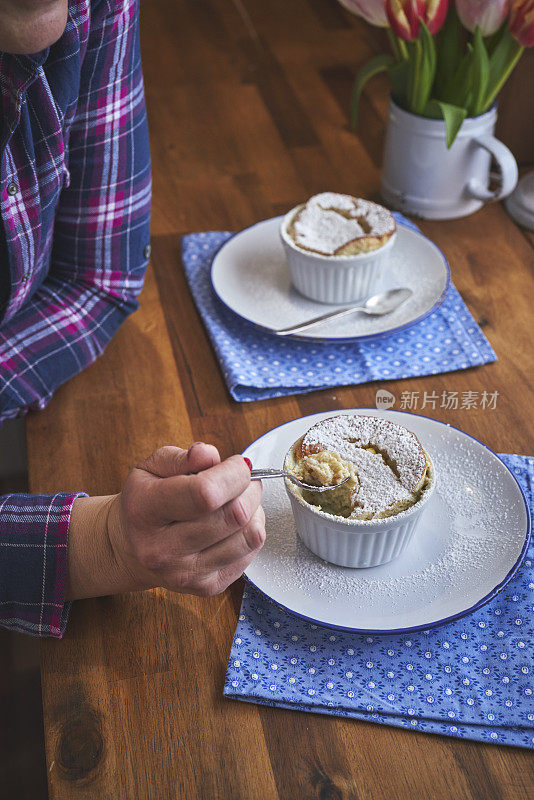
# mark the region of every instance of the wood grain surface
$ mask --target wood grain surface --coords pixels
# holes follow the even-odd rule
[[[180,267],[180,236],[193,230],[237,229],[286,210],[316,191],[327,190],[377,197],[388,85],[377,78],[363,98],[358,137],[349,130],[347,110],[352,78],[357,68],[379,48],[376,33],[345,12],[335,0],[151,0],[142,4],[143,52],[154,174],[153,256],[139,310],[125,324],[98,362],[61,389],[45,411],[29,417],[27,429],[31,489],[37,491],[84,489],[91,494],[116,492],[132,464],[162,444],[186,445],[199,438],[215,443],[226,457],[276,425],[305,414],[333,409],[374,406],[377,383],[239,405],[230,399]],[[534,755],[527,751],[475,743],[331,717],[262,707],[223,699],[224,674],[243,587],[239,581],[222,595],[204,600],[159,590],[75,603],[64,640],[42,642],[42,684],[50,800],[100,799],[275,800],[307,799],[402,800],[406,798],[481,800],[525,800],[534,796]],[[534,240],[514,225],[499,204],[457,222],[421,222],[422,230],[441,247],[450,261],[454,282],[499,355],[497,363],[456,373],[379,384],[399,397],[402,392],[499,391],[496,410],[427,408],[420,412],[455,424],[500,452],[534,453],[532,312]]]

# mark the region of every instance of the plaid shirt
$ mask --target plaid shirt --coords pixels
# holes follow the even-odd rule
[[[0,422],[45,406],[57,387],[91,363],[100,354],[125,318],[135,309],[149,255],[150,165],[139,43],[139,0],[70,0],[66,30],[58,43],[33,57],[0,53],[0,240]],[[70,513],[76,494],[59,494],[52,496],[12,495],[0,498],[0,624],[29,634],[62,636],[69,607],[64,602],[67,538]]]

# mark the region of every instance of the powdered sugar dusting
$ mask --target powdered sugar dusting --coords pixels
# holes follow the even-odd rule
[[[326,255],[334,255],[337,250],[353,240],[367,236],[380,237],[394,232],[396,225],[392,214],[382,206],[367,200],[330,192],[324,192],[311,198],[297,216],[294,223],[294,235],[296,244],[304,248]],[[365,222],[362,226],[362,218]]]
[[[425,454],[416,436],[404,427],[379,417],[351,415],[341,415],[323,420],[312,427],[303,437],[302,448],[304,453],[328,450],[339,454],[342,459],[354,463],[358,470],[359,486],[354,494],[359,506],[357,511],[375,513],[386,509],[396,503],[412,498],[424,475],[427,466]],[[395,465],[396,474],[385,462],[381,454],[363,450],[367,445],[372,445],[388,456]]]
[[[342,594],[360,609],[386,603],[394,608],[406,602],[406,597],[423,602],[446,593],[454,594],[469,572],[484,571],[495,557],[495,551],[505,551],[507,544],[506,538],[507,514],[506,507],[498,502],[489,508],[484,501],[487,494],[496,488],[491,481],[488,486],[485,480],[470,481],[466,492],[465,473],[459,465],[440,457],[435,463],[437,485],[435,490],[442,501],[442,507],[447,517],[443,522],[450,526],[450,537],[432,561],[401,575],[384,574],[379,577],[366,577],[367,570],[350,570],[327,564],[309,551],[296,534],[291,511],[283,516],[276,514],[276,523],[268,529],[269,569],[275,581],[283,585],[289,576],[282,564],[290,562],[289,579],[302,591],[313,585],[326,603],[333,603]],[[275,494],[268,506],[287,507],[283,486],[272,487]],[[483,547],[491,530],[493,547]],[[388,564],[380,569],[387,572]],[[424,532],[424,521],[420,525]]]

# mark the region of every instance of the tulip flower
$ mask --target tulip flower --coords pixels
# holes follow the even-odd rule
[[[353,13],[361,17],[374,26],[385,27],[389,25],[385,10],[385,0],[339,0],[342,6]]]
[[[508,13],[510,0],[456,0],[456,8],[460,19],[465,28],[473,33],[478,25],[480,28],[483,37],[490,36],[496,32],[504,21]]]
[[[389,22],[395,34],[406,41],[412,41],[418,38],[421,22],[425,24],[431,34],[437,33],[444,23],[448,8],[449,0],[386,0],[386,11]]]
[[[510,5],[509,27],[510,31],[520,44],[527,47],[534,46],[534,0],[511,0]]]

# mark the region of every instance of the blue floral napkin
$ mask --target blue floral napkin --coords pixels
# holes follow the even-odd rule
[[[532,540],[525,561],[509,584],[491,602],[467,617],[434,629],[406,634],[368,636],[341,632],[306,622],[283,610],[247,583],[230,656],[223,694],[234,699],[304,711],[336,715],[434,733],[534,749],[534,544]],[[534,502],[534,457],[503,454],[502,458],[518,479],[532,511]]]
[[[182,242],[182,257],[185,273],[195,301],[209,334],[231,395],[237,401],[249,401],[307,392],[329,387],[441,373],[483,364],[496,360],[494,351],[470,313],[455,287],[451,285],[444,302],[435,312],[415,326],[397,334],[362,343],[320,343],[278,338],[260,331],[234,314],[219,301],[212,289],[210,275],[211,261],[216,251],[232,234],[225,232],[205,232],[184,236]],[[415,225],[399,215],[395,215],[398,222],[417,229]]]

